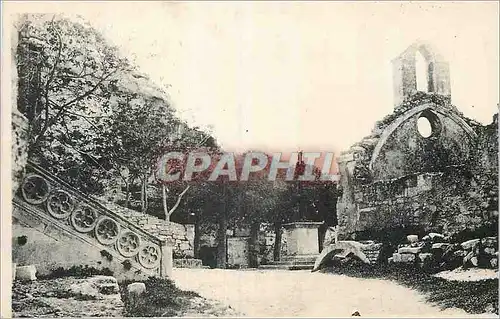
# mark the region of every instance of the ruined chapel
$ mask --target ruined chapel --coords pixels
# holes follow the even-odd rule
[[[466,117],[451,102],[451,95],[449,63],[428,44],[419,42],[412,45],[392,61],[394,82],[394,112],[376,123],[370,134],[341,154],[338,161],[341,178],[339,184],[341,193],[337,205],[337,215],[339,227],[339,239],[382,239],[393,236],[434,231],[457,237],[467,232],[497,233],[498,201],[498,113],[494,115],[491,125],[483,125]],[[418,56],[422,57],[423,68],[418,69]]]

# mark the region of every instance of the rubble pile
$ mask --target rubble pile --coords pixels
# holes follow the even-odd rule
[[[398,248],[388,260],[390,264],[398,263],[407,264],[413,264],[423,269],[430,270],[448,270],[460,267],[466,268],[475,267],[496,269],[498,265],[498,242],[497,237],[491,237],[479,238],[466,241],[460,244],[450,242],[450,239],[438,233],[430,233],[420,238],[416,235],[411,235],[407,236],[407,243],[399,245]]]

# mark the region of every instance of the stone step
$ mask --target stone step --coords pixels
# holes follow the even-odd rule
[[[293,265],[289,264],[272,264],[270,265],[261,265],[260,264],[259,269],[270,270],[312,270],[314,266],[314,264],[297,264]]]
[[[203,268],[202,261],[201,259],[189,258],[184,258],[180,259],[174,259],[173,262],[173,267],[178,268],[193,268],[191,269],[199,268]]]
[[[276,265],[297,265],[306,264],[310,264],[314,265],[315,261],[316,260],[283,260],[279,261],[274,261],[269,264]]]
[[[301,262],[307,263],[311,262],[314,263],[319,255],[296,255],[294,256],[283,256],[281,260],[281,261],[290,262],[300,261]]]

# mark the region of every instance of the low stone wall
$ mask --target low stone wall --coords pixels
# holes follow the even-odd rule
[[[181,259],[174,259],[173,263],[173,267],[178,268],[204,268],[203,264],[202,266],[202,261],[201,259],[189,258],[183,258]]]
[[[110,202],[100,201],[104,206],[120,215],[149,233],[161,239],[165,239],[168,244],[172,246],[174,257],[173,259],[189,257],[194,257],[194,225],[183,225],[167,221],[130,209],[125,208],[116,204]]]

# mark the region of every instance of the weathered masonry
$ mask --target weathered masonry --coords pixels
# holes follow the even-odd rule
[[[50,273],[59,267],[68,268],[75,266],[90,266],[96,268],[108,268],[120,279],[144,276],[169,276],[172,268],[172,244],[154,232],[146,231],[127,217],[113,212],[97,201],[76,190],[37,166],[28,163],[25,174],[18,191],[13,198],[13,262],[19,265],[35,264],[40,274]]]
[[[498,113],[494,117],[492,123],[485,126],[465,117],[451,102],[450,76],[448,63],[427,44],[417,43],[411,46],[393,61],[395,104],[394,112],[375,124],[371,134],[342,154],[339,160],[341,196],[336,207],[341,239],[353,239],[386,237],[394,231],[415,232],[436,231],[451,235],[486,227],[496,229],[498,198]],[[422,68],[418,68],[418,56],[422,61]]]

